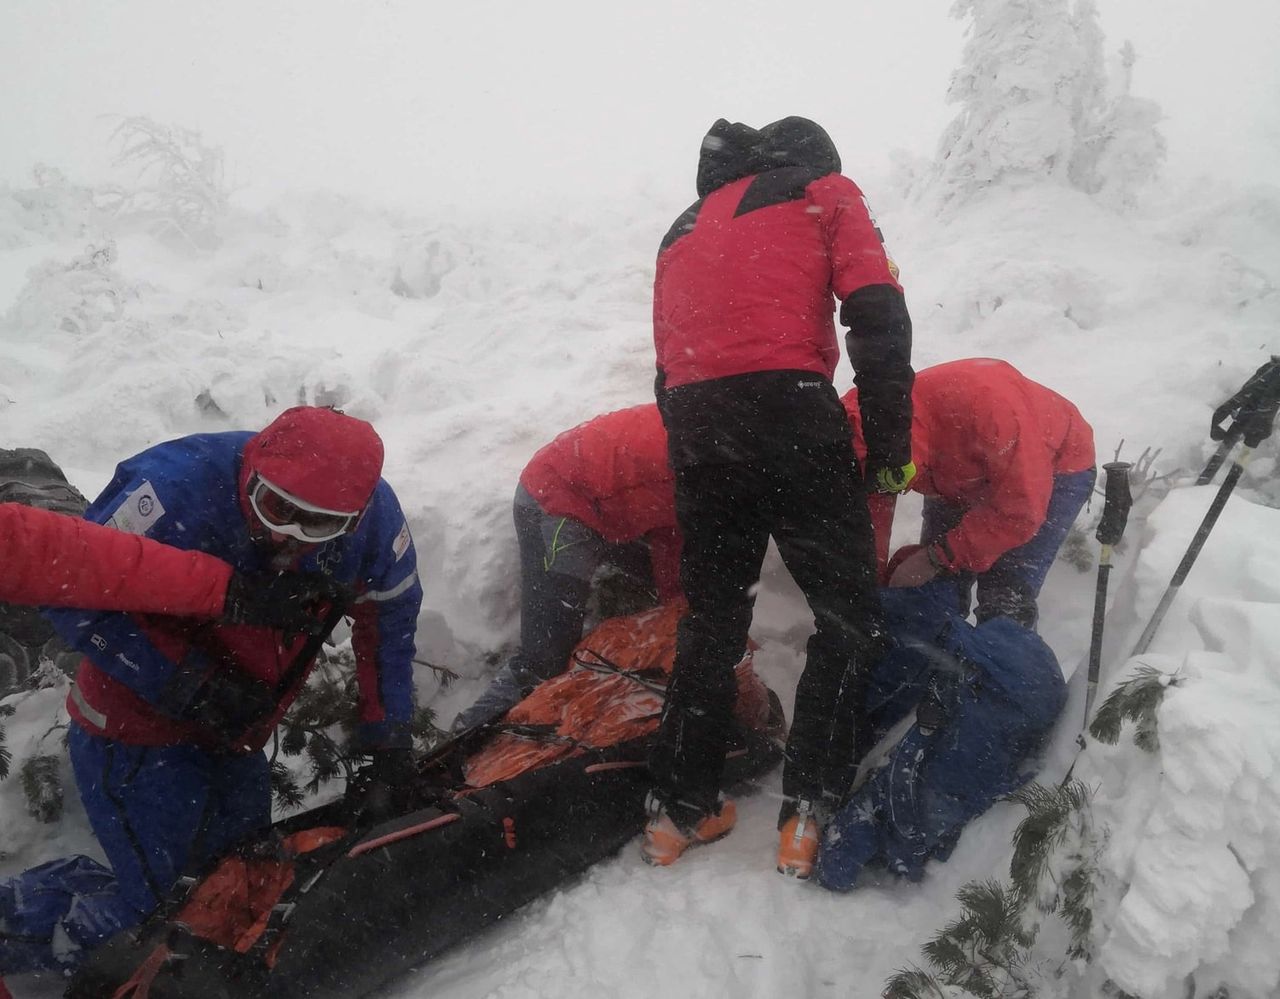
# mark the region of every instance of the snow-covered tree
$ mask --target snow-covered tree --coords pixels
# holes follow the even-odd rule
[[[1074,186],[1091,194],[1109,190],[1119,202],[1127,202],[1137,185],[1151,178],[1163,157],[1163,141],[1154,128],[1160,116],[1157,105],[1128,95],[1133,53],[1131,45],[1122,52],[1119,86],[1110,85],[1104,58],[1104,41],[1092,0],[958,0],[951,14],[971,21],[961,65],[953,75],[947,97],[961,109],[941,137],[937,159],[922,184],[946,202],[964,202],[994,185],[1013,186],[1049,181]]]
[[[1131,43],[1126,42],[1116,57],[1116,70],[1109,75],[1113,91],[1089,131],[1082,134],[1073,164],[1073,182],[1076,186],[1117,206],[1132,205],[1139,190],[1156,176],[1166,157],[1166,143],[1157,126],[1164,116],[1158,104],[1151,100],[1132,96],[1130,91],[1136,54]]]

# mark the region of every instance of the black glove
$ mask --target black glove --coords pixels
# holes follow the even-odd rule
[[[345,588],[328,577],[313,573],[266,573],[251,575],[235,573],[227,585],[222,618],[230,623],[267,627],[293,633],[315,634],[323,627],[317,613],[322,606],[345,597]]]
[[[353,817],[374,825],[409,809],[410,787],[418,773],[412,750],[407,748],[392,748],[371,752],[371,762],[360,770],[348,785],[345,796],[345,802]]]
[[[231,748],[239,749],[241,739],[256,725],[264,721],[276,710],[278,702],[273,690],[264,683],[232,667],[225,666],[209,673],[182,712],[183,717],[210,729],[222,737]]]

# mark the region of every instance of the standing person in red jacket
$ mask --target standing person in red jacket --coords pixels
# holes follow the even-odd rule
[[[560,673],[581,636],[592,576],[610,554],[610,546],[641,544],[647,547],[659,600],[665,602],[680,597],[679,574],[680,535],[676,526],[673,474],[667,461],[667,437],[656,405],[647,404],[605,414],[560,434],[537,452],[522,471],[514,502],[514,515],[521,560],[521,647],[477,702],[460,714],[453,727],[458,731],[493,720],[529,693],[536,684]]]
[[[2,503],[0,511],[0,601],[29,605],[213,618],[298,632],[310,627],[314,612],[313,604],[332,595],[332,588],[322,576],[275,572],[247,575],[235,572],[229,564],[204,552],[188,551],[77,518],[16,503]]]
[[[653,784],[642,855],[652,864],[672,864],[688,846],[724,835],[734,825],[734,806],[719,795],[734,696],[733,668],[746,649],[756,584],[770,535],[813,610],[816,627],[799,684],[784,765],[778,870],[788,875],[809,876],[823,816],[844,796],[852,776],[853,738],[869,671],[885,640],[874,573],[873,544],[861,471],[852,449],[847,421],[831,381],[839,356],[831,296],[838,298],[871,446],[868,468],[882,488],[901,489],[910,481],[911,324],[904,297],[861,192],[840,170],[839,156],[825,130],[804,118],[786,118],[758,130],[719,119],[703,140],[697,178],[698,200],[677,219],[660,246],[653,294],[658,401],[668,433],[678,521],[685,537],[680,578],[691,609],[680,624],[672,685],[650,762]]]
[[[1034,629],[1038,616],[1036,598],[1065,535],[1092,492],[1096,476],[1093,432],[1076,407],[1057,393],[1029,379],[1005,361],[973,357],[919,370],[913,392],[914,411],[912,452],[919,472],[910,487],[925,496],[921,544],[901,550],[891,562],[888,583],[893,586],[920,585],[941,575],[956,577],[963,612],[968,613],[971,587],[977,580],[977,620],[1004,615]],[[846,394],[844,402],[856,427],[857,391]],[[891,510],[883,521],[886,546]]]

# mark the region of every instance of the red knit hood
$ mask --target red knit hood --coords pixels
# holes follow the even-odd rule
[[[287,410],[245,444],[240,481],[241,497],[247,496],[247,484],[256,473],[287,493],[317,507],[336,512],[355,513],[363,511],[379,482],[384,456],[384,445],[371,424],[329,408],[302,406]]]

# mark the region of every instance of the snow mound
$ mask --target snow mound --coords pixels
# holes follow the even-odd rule
[[[1225,984],[1233,997],[1270,997],[1280,985],[1280,953],[1273,947],[1280,927],[1280,732],[1275,720],[1280,711],[1280,511],[1232,497],[1147,654],[1127,663],[1123,676],[1141,661],[1171,675],[1157,713],[1159,748],[1153,755],[1137,749],[1123,735],[1117,748],[1093,747],[1086,756],[1100,779],[1094,818],[1111,828],[1099,914],[1103,926],[1097,964],[1121,989],[1152,999],[1184,995],[1188,975],[1207,991]],[[1138,606],[1149,615],[1201,520],[1216,488],[1175,490],[1148,520],[1150,538],[1134,571]]]

